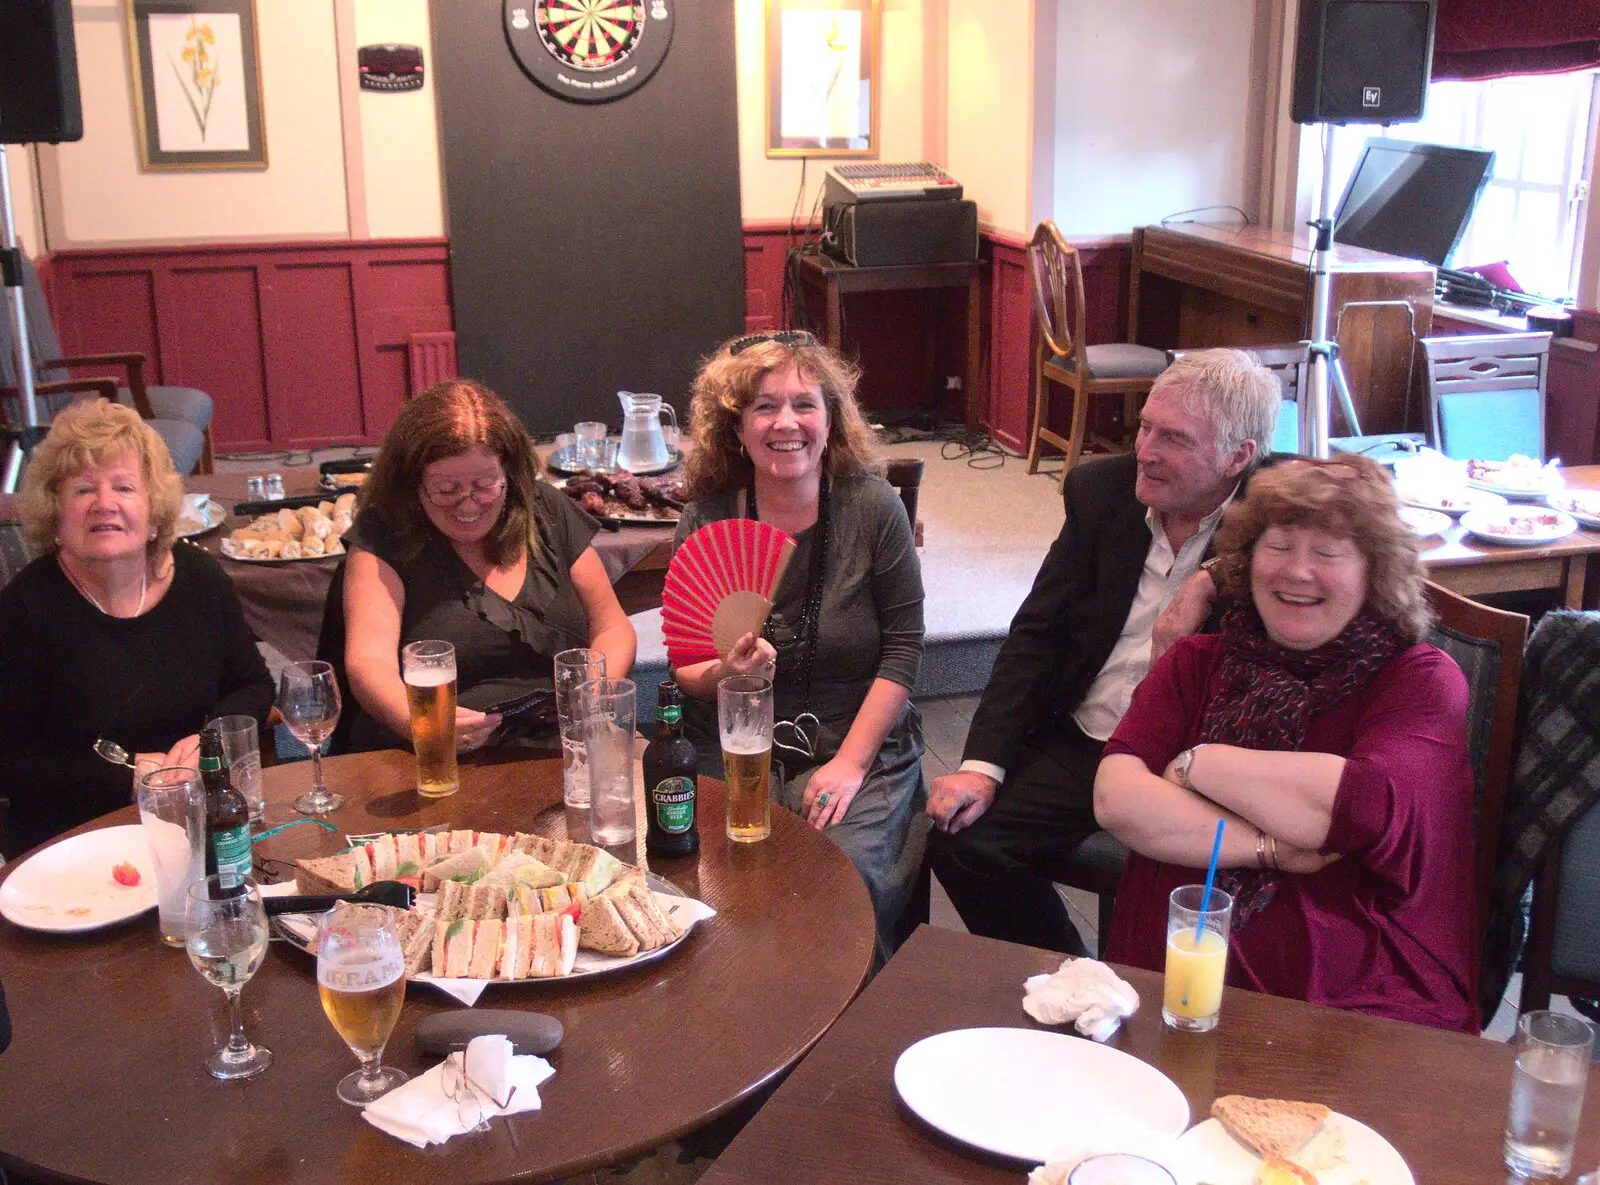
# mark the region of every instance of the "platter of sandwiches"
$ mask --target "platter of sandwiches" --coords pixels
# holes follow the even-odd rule
[[[383,879],[409,882],[419,893],[411,910],[389,908],[403,947],[407,977],[415,980],[462,979],[504,982],[594,976],[665,955],[680,943],[694,923],[710,912],[663,878],[620,861],[599,847],[538,836],[462,831],[385,833],[330,857],[296,860],[296,888],[302,894],[348,893]],[[303,914],[274,918],[281,934],[302,950],[314,952],[316,920]]]
[[[1184,1161],[1183,1185],[1415,1185],[1413,1176],[1394,1147],[1372,1129],[1321,1104],[1232,1095],[1216,1098],[1211,1107],[1212,1118],[1190,1129],[1177,1142]]]

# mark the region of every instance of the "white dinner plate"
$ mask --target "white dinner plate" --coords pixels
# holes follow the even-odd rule
[[[1399,516],[1417,538],[1426,538],[1441,535],[1453,525],[1451,517],[1441,511],[1431,510],[1408,506],[1399,509]]]
[[[198,506],[201,513],[198,517],[190,513],[194,508],[186,501],[178,521],[180,528],[187,521],[200,521],[202,525],[176,530],[176,537],[187,538],[202,534],[218,527],[227,517],[226,507],[208,498]]]
[[[893,1071],[897,1091],[908,1107],[931,1126],[968,1145],[1035,1164],[1044,1163],[1059,1144],[1113,1126],[1138,1123],[1175,1137],[1188,1125],[1189,1109],[1185,1096],[1169,1078],[1137,1058],[1087,1039],[1044,1030],[1015,1028],[975,1028],[940,1033],[919,1041],[901,1054]]]
[[[1315,1174],[1320,1185],[1415,1185],[1414,1177],[1398,1152],[1378,1132],[1343,1114],[1332,1112],[1317,1135],[1292,1159]],[[1250,1185],[1261,1162],[1254,1152],[1233,1138],[1216,1119],[1205,1120],[1180,1137],[1180,1185]]]
[[[1492,543],[1511,546],[1537,546],[1557,540],[1577,531],[1579,525],[1572,516],[1561,511],[1531,507],[1508,507],[1502,510],[1469,512],[1462,516],[1461,524],[1469,533]],[[1552,518],[1553,523],[1536,523],[1532,530],[1507,530],[1508,525],[1537,518]]]
[[[1577,521],[1586,526],[1600,528],[1600,490],[1564,490],[1546,495],[1546,503],[1554,509],[1570,514]]]
[[[1403,489],[1399,491],[1402,503],[1406,506],[1458,516],[1469,510],[1482,509],[1494,509],[1507,506],[1507,499],[1499,494],[1476,488],[1452,487],[1438,490]]]
[[[35,930],[60,933],[89,931],[124,921],[155,907],[158,899],[156,872],[143,827],[136,824],[97,829],[61,841],[24,860],[0,886],[0,914],[16,925]],[[126,861],[139,869],[139,884],[125,887],[113,879],[113,867]]]
[[[1521,486],[1472,478],[1467,479],[1467,485],[1476,490],[1496,493],[1512,500],[1531,500],[1544,498],[1548,494],[1563,488],[1564,479],[1558,470],[1537,470],[1532,472],[1552,474],[1549,478],[1538,480],[1533,484]]]

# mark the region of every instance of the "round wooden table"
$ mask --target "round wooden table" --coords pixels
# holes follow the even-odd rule
[[[748,847],[725,840],[723,786],[700,779],[701,849],[696,857],[653,864],[653,869],[719,910],[668,956],[601,980],[490,987],[477,1006],[543,1011],[561,1019],[566,1039],[549,1057],[557,1074],[540,1089],[543,1110],[493,1121],[492,1128],[421,1151],[381,1133],[335,1097],[335,1083],[357,1063],[320,1012],[313,959],[278,941],[242,995],[248,1036],[274,1050],[274,1064],[255,1080],[226,1084],[206,1076],[202,1058],[226,1036],[224,997],[156,935],[154,912],[115,928],[79,936],[46,936],[0,921],[0,971],[16,1031],[12,1047],[0,1057],[0,1164],[26,1174],[115,1183],[442,1182],[548,1181],[622,1161],[693,1130],[733,1108],[793,1065],[829,1027],[866,981],[873,950],[873,916],[863,883],[837,847],[797,818],[775,808],[771,839]],[[350,800],[330,821],[351,833],[449,823],[462,829],[566,835],[559,757],[492,753],[462,764],[462,791],[426,804],[415,793],[411,754],[392,750],[326,760],[327,783]],[[421,1017],[461,1005],[431,988],[412,984],[385,1059],[415,1075],[430,1065],[411,1038]],[[322,828],[301,824],[258,846],[258,862],[332,853],[343,843]],[[295,817],[287,805],[311,781],[309,761],[265,770],[269,824]],[[90,826],[134,822],[126,809]]]

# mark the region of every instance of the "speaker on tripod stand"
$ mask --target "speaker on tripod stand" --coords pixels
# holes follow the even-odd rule
[[[1296,123],[1324,125],[1321,189],[1311,263],[1312,283],[1311,339],[1306,343],[1310,365],[1308,388],[1299,402],[1299,452],[1324,459],[1328,456],[1331,415],[1330,392],[1337,393],[1351,432],[1358,437],[1361,432],[1336,343],[1329,338],[1332,279],[1327,258],[1332,242],[1332,139],[1328,124],[1409,122],[1422,118],[1431,66],[1436,0],[1301,0],[1291,116]]]
[[[81,140],[83,133],[81,105],[70,0],[0,0],[0,279],[13,335],[21,427],[8,430],[3,467],[0,471],[0,492],[15,491],[24,459],[42,435],[34,397],[33,368],[22,289],[22,271],[4,145]]]

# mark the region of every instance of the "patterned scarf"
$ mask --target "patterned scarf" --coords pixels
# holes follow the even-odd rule
[[[1336,638],[1311,651],[1288,650],[1271,641],[1253,604],[1232,607],[1222,619],[1223,658],[1218,668],[1219,689],[1207,704],[1201,720],[1199,741],[1272,751],[1296,751],[1301,746],[1311,719],[1340,703],[1371,682],[1402,645],[1396,635],[1365,612],[1358,614]],[[1272,870],[1232,869],[1218,872],[1217,883],[1234,897],[1232,929],[1239,930],[1271,902],[1282,874]]]

